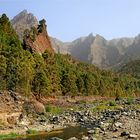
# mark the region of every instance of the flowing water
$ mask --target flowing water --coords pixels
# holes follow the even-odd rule
[[[68,127],[70,128],[66,128],[62,130],[52,132],[44,134],[37,135],[35,136],[31,136],[27,138],[19,138],[15,140],[47,140],[53,137],[57,137],[60,138],[64,140],[66,140],[72,137],[81,138],[82,136],[87,134],[87,129],[82,127]]]

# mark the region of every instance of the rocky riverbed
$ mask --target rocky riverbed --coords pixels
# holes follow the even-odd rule
[[[88,132],[79,138],[77,139],[88,140],[114,140],[118,140],[133,139],[140,140],[140,99],[136,98],[136,99],[132,98],[122,99],[117,99],[113,99],[104,101],[100,100],[101,101],[85,102],[76,102],[67,107],[67,106],[63,107],[63,110],[60,106],[61,110],[62,111],[58,111],[58,105],[57,107],[53,105],[50,109],[45,109],[45,107],[42,103],[35,101],[28,101],[23,103],[21,112],[19,111],[18,115],[15,117],[11,115],[11,119],[10,117],[8,126],[1,123],[0,134],[6,134],[12,132],[21,135],[29,134],[37,132],[45,132],[46,134],[51,131],[58,129],[60,130],[66,128],[70,126],[78,126],[86,128]],[[69,139],[71,140],[77,140],[76,136]],[[52,138],[52,140],[56,140],[60,138]],[[55,111],[52,109],[57,108]]]

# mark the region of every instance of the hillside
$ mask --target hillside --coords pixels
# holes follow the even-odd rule
[[[131,61],[128,63],[127,63],[121,67],[118,71],[119,72],[123,74],[133,75],[132,76],[139,79],[140,77],[140,60],[134,60],[136,61]]]
[[[68,55],[55,54],[52,50],[51,44],[45,44],[46,51],[44,47],[43,53],[34,49],[36,46],[40,49],[46,41],[42,42],[37,38],[40,38],[40,34],[44,39],[50,39],[46,36],[47,32],[46,29],[45,20],[41,20],[39,23],[38,28],[33,28],[29,31],[26,30],[23,43],[24,41],[23,47],[19,40],[8,19],[4,13],[0,19],[0,33],[1,45],[0,52],[1,62],[0,69],[1,73],[0,78],[1,78],[0,85],[0,90],[11,90],[27,96],[34,94],[37,99],[41,98],[42,96],[51,95],[65,95],[69,96],[80,95],[87,95],[110,96],[108,97],[115,96],[126,96],[131,95],[132,91],[138,93],[140,87],[135,83],[139,82],[139,81],[129,76],[129,77],[98,69],[97,67],[84,63],[82,63],[73,59]],[[29,45],[28,40],[31,40]]]

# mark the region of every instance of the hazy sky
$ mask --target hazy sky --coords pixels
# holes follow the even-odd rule
[[[47,22],[49,35],[55,37],[64,41],[70,41],[78,37],[87,35],[92,32],[94,34],[92,35],[99,34],[103,36],[108,39],[116,38],[126,36],[135,36],[140,33],[140,0],[0,0],[0,14],[5,13],[11,18],[17,14],[21,11],[25,9],[32,13],[39,19],[45,18]]]

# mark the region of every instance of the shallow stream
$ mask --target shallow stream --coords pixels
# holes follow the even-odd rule
[[[53,137],[57,137],[62,139],[65,140],[66,140],[72,137],[80,138],[84,135],[87,135],[87,131],[89,131],[85,128],[81,127],[71,127],[67,128],[64,128],[66,129],[51,132],[38,135],[32,136],[30,136],[26,138],[18,138],[13,140],[48,140]]]

